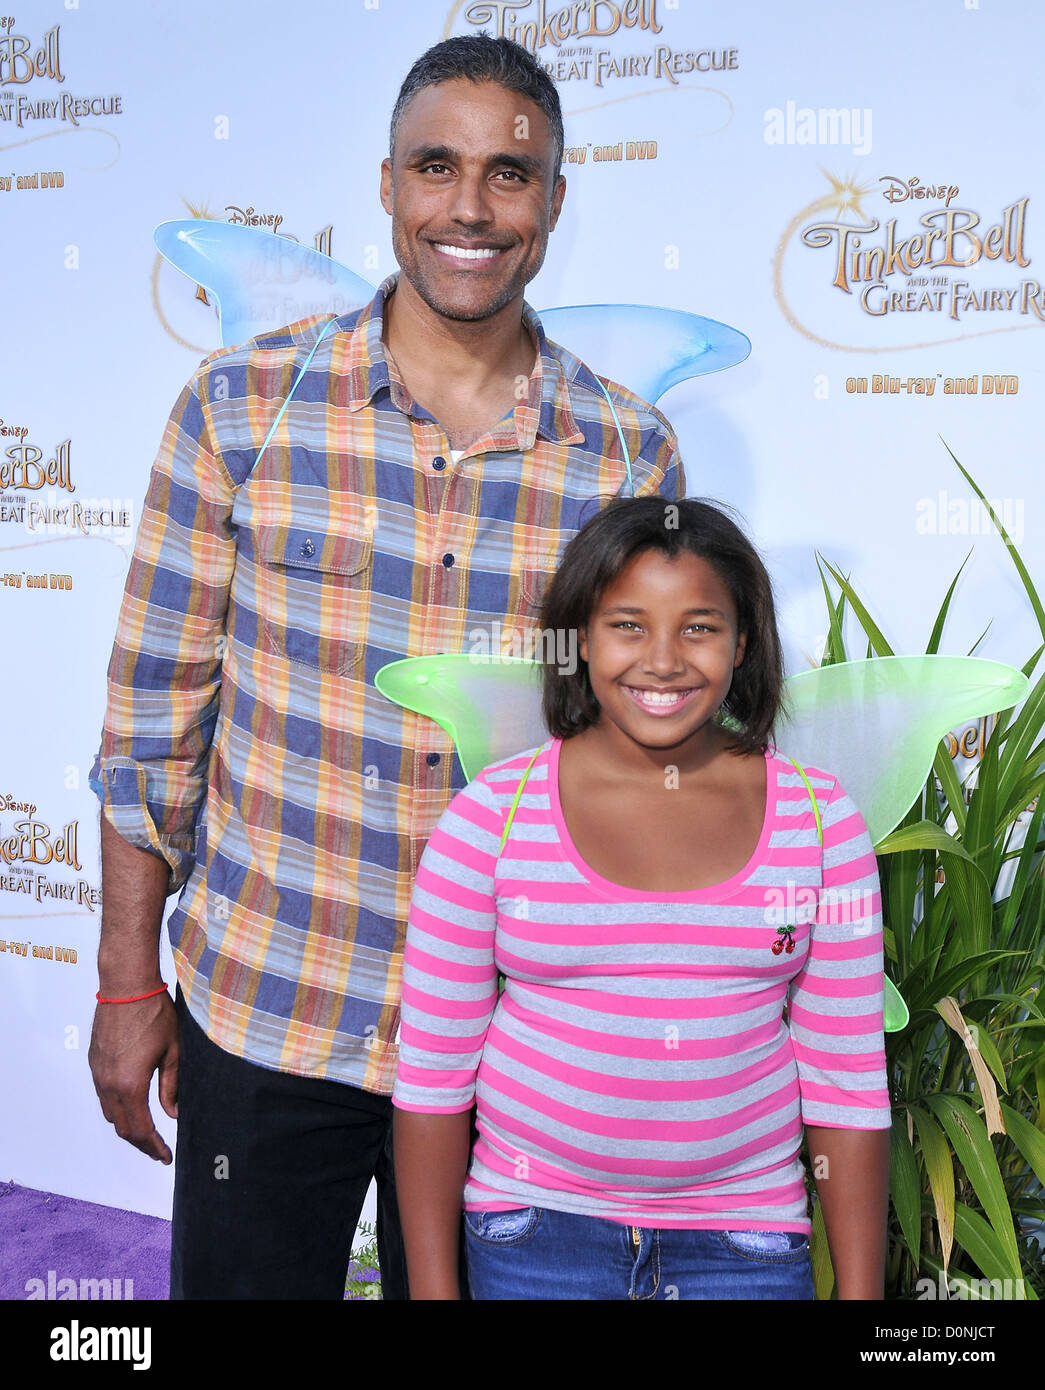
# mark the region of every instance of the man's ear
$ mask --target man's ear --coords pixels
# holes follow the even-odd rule
[[[566,181],[564,176],[560,174],[556,180],[552,195],[549,222],[549,231],[554,230],[561,211],[566,189]]]
[[[385,212],[391,215],[392,211],[392,166],[390,158],[382,160],[380,183],[380,201]]]
[[[747,635],[745,632],[741,632],[738,637],[737,646],[733,666],[735,671],[742,663],[745,654]]]

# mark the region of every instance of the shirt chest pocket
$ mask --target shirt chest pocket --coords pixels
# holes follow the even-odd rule
[[[561,555],[570,539],[593,517],[616,498],[617,494],[601,494],[585,498],[563,498],[558,522],[559,528],[554,539],[542,544],[536,542],[525,549],[522,559],[520,593],[529,617],[536,618],[540,610],[548,587],[557,569]]]
[[[367,638],[371,593],[373,548],[372,537],[331,533],[297,523],[260,525],[255,534],[258,631],[262,648],[302,667],[334,675],[349,675],[362,660]]]
[[[539,616],[546,591],[554,575],[556,567],[554,556],[535,553],[524,557],[520,581],[520,594],[523,611],[522,616],[535,622]]]

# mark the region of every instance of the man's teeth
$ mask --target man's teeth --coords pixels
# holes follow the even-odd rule
[[[435,243],[437,249],[446,254],[462,259],[476,260],[492,258],[500,253],[500,248],[464,248]]]

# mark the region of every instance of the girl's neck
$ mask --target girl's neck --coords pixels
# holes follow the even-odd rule
[[[663,775],[666,768],[675,768],[680,776],[701,775],[724,758],[736,756],[728,753],[729,733],[719,725],[709,721],[682,742],[674,745],[652,746],[641,744],[626,734],[611,721],[602,718],[568,741],[575,745],[573,755],[613,771],[621,780],[640,779],[645,781],[653,770]]]

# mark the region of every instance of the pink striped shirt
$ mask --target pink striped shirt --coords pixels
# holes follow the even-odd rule
[[[767,805],[760,841],[748,864],[725,882],[697,890],[657,892],[626,888],[601,877],[580,858],[565,823],[558,793],[559,739],[544,745],[527,779],[504,851],[497,853],[509,810],[532,750],[487,768],[449,803],[422,854],[412,899],[405,950],[401,1050],[393,1104],[402,1109],[441,1114],[476,1108],[478,1134],[463,1200],[469,1209],[541,1206],[646,1226],[809,1231],[805,1176],[799,1153],[803,1123],[857,1129],[889,1128],[882,1022],[882,938],[878,871],[864,821],[831,774],[806,768],[820,810],[824,840],[821,850],[809,792],[795,767],[772,748],[767,755]]]

